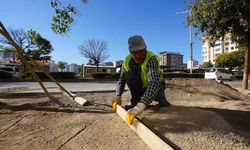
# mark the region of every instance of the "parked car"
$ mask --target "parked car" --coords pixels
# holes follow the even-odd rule
[[[231,80],[229,81],[233,80],[234,77],[232,73],[228,70],[223,68],[208,68],[210,69],[206,69],[205,74],[205,79],[214,79],[218,81],[221,81],[226,79],[227,80]]]
[[[14,78],[15,77],[20,77],[20,73],[18,68],[14,67],[4,66],[5,67],[0,67],[0,70],[2,70],[12,74]]]

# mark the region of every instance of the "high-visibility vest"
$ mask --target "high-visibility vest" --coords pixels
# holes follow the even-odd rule
[[[143,87],[147,87],[148,85],[148,75],[147,66],[146,66],[148,62],[148,61],[152,56],[156,57],[156,58],[159,64],[160,62],[160,58],[152,52],[148,51],[146,52],[146,56],[141,66],[141,78],[143,85]],[[124,67],[125,71],[129,72],[128,71],[130,70],[129,63],[132,58],[132,55],[130,54],[127,56],[126,57],[124,61]],[[160,69],[160,67],[158,64],[158,68],[157,71],[158,69],[159,78],[160,82],[164,82],[164,80],[162,72]]]

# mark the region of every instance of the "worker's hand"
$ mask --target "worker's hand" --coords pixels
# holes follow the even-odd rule
[[[121,105],[122,103],[121,96],[117,96],[115,100],[112,101],[112,107],[113,111],[116,111],[117,105]]]
[[[143,103],[139,102],[136,106],[128,110],[126,116],[126,122],[128,125],[132,125],[133,121],[134,118],[142,113],[146,107],[147,106]]]

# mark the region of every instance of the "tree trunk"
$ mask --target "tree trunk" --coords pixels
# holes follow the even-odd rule
[[[96,64],[97,68],[96,67],[97,71],[96,69],[97,73],[99,73],[99,63]]]
[[[243,89],[246,89],[244,90],[248,89],[248,81],[249,67],[249,59],[250,45],[250,40],[248,40],[248,42],[246,46],[244,46],[245,54],[244,68],[243,83]]]

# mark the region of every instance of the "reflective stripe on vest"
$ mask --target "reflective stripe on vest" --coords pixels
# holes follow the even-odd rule
[[[153,56],[157,58],[158,63],[159,65],[160,61],[160,58],[156,55],[153,53],[149,51],[147,51],[145,59],[142,64],[141,67],[141,78],[143,85],[143,87],[147,87],[148,85],[148,75],[147,66],[146,68],[148,60]],[[124,67],[125,71],[129,72],[128,71],[130,70],[129,63],[132,58],[132,55],[130,54],[125,58],[124,63]],[[159,77],[160,82],[164,82],[164,80],[162,72],[160,69],[160,67],[158,64],[158,69]]]

